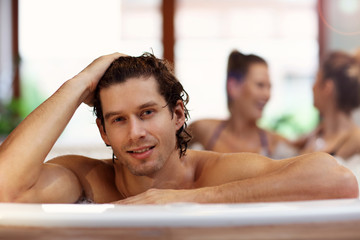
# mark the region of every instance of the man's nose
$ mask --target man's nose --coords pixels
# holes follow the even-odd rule
[[[146,131],[143,125],[144,125],[143,121],[140,119],[133,117],[135,118],[130,119],[129,124],[129,138],[132,140],[137,140],[145,136],[146,135]]]

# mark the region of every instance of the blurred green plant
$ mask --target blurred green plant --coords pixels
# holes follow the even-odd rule
[[[274,131],[283,136],[287,138],[292,140],[296,139],[301,136],[308,133],[314,129],[318,125],[319,121],[319,114],[317,110],[312,106],[311,107],[307,106],[308,107],[299,108],[295,111],[290,111],[281,115],[277,116],[273,116],[271,119],[267,118],[259,122],[260,126],[270,130]]]
[[[21,87],[21,98],[14,98],[8,101],[0,101],[0,138],[4,138],[29,114],[45,99],[41,93],[39,89],[38,84],[35,79],[26,75],[22,78]]]
[[[22,120],[21,113],[21,100],[17,99],[14,99],[10,101],[5,103],[4,102],[0,102],[0,135],[5,136],[9,134]]]
[[[29,114],[46,99],[41,91],[39,86],[39,82],[37,80],[37,76],[33,76],[30,74],[23,74],[22,76],[21,89],[21,95],[19,107],[19,112],[21,117],[24,118]]]

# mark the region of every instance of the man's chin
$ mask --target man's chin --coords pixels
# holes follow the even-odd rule
[[[134,175],[137,176],[149,176],[153,175],[158,172],[161,168],[160,166],[141,166],[143,167],[132,168],[134,167],[129,167],[130,172]]]

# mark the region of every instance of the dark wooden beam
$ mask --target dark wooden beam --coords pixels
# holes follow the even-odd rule
[[[18,23],[18,0],[12,0],[12,47],[13,65],[14,69],[13,88],[13,98],[19,98],[20,96],[20,77],[19,64],[20,60],[19,49],[19,44]]]
[[[162,25],[162,29],[163,37],[162,35],[163,49],[163,57],[171,63],[174,64],[175,56],[174,50],[175,40],[174,22],[175,10],[175,1],[177,0],[162,0],[162,18],[163,22]]]

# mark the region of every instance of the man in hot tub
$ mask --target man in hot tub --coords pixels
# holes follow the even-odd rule
[[[190,137],[186,130],[188,96],[165,62],[149,54],[133,57],[115,53],[97,59],[75,77],[67,81],[46,101],[31,113],[7,138],[0,147],[0,194],[1,202],[41,203],[75,203],[83,200],[96,203],[141,204],[161,204],[174,202],[227,203],[304,200],[358,197],[358,187],[356,179],[350,171],[340,165],[330,156],[324,153],[315,153],[282,160],[272,160],[257,154],[244,153],[224,154],[206,151],[195,151],[186,149]],[[45,163],[45,159],[55,142],[81,103],[93,105],[97,116],[96,122],[105,144],[112,147],[114,158],[106,160],[93,159],[83,156],[70,155],[58,157]]]

